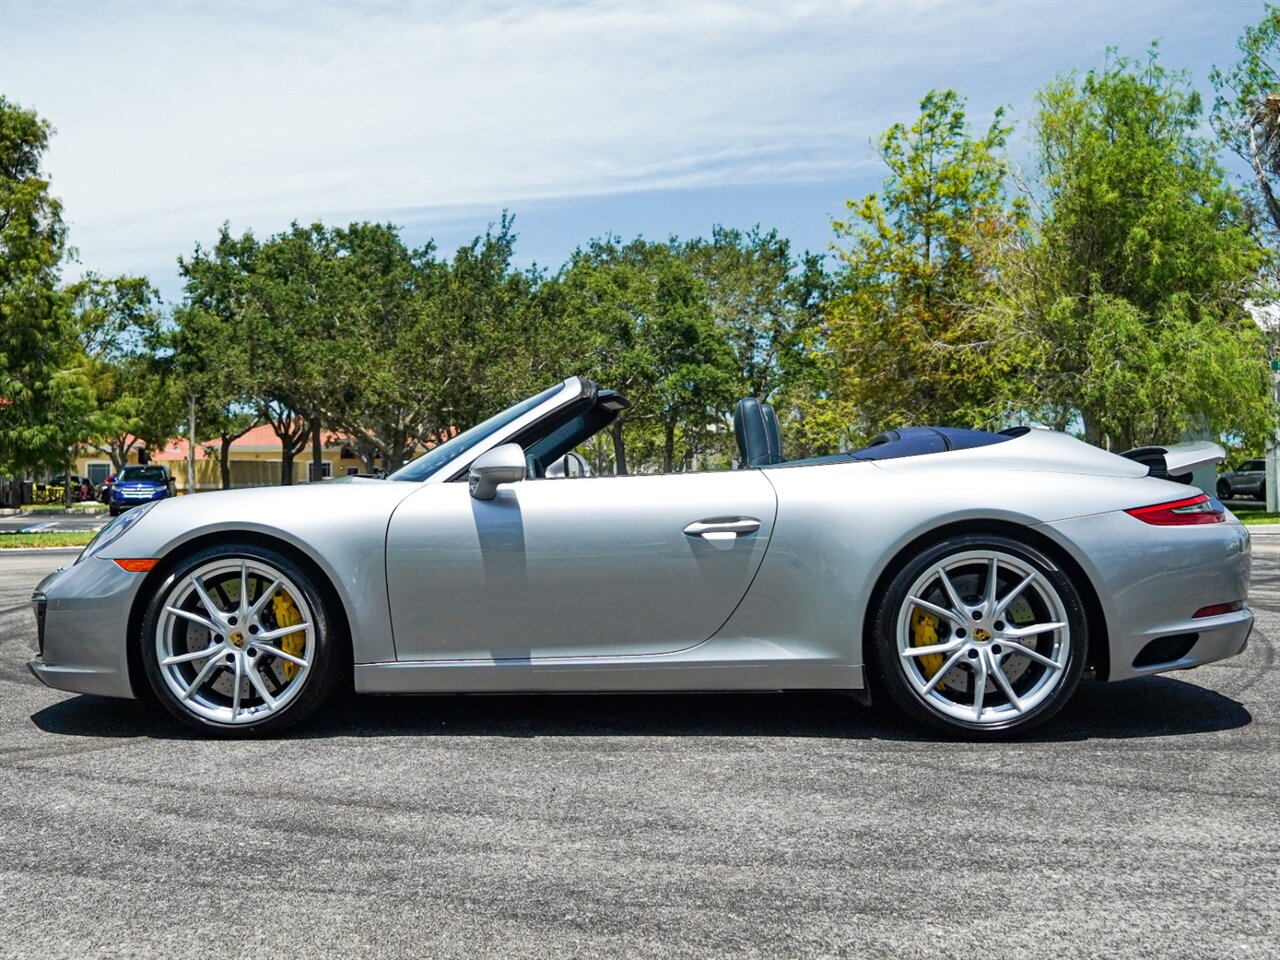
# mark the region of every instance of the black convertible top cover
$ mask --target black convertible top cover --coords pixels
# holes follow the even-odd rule
[[[1010,440],[1026,430],[1007,431],[999,434],[976,430],[944,427],[908,427],[883,432],[866,447],[856,451],[782,463],[774,466],[784,467],[855,461],[885,460],[985,446]]]
[[[907,427],[879,434],[866,448],[847,454],[852,460],[882,460],[984,446],[1009,440],[1011,436],[968,429],[941,427]]]

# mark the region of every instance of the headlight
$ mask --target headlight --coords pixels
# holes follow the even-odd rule
[[[151,509],[160,501],[152,501],[134,508],[112,520],[99,531],[77,558],[76,563],[94,555],[116,540],[141,519]]]

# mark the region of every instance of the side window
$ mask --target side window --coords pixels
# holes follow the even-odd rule
[[[1245,467],[1245,470],[1253,472],[1254,471],[1260,472],[1265,470],[1265,466],[1263,460],[1255,460],[1247,463]]]

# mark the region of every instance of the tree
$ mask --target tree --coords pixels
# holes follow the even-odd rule
[[[570,316],[582,331],[589,356],[589,375],[630,396],[634,405],[625,416],[626,422],[655,428],[662,471],[667,472],[689,464],[705,446],[708,433],[723,429],[726,411],[743,389],[738,373],[737,360],[725,331],[716,326],[703,288],[676,243],[652,243],[639,239],[624,245],[612,238],[596,241],[575,253],[562,278]],[[627,473],[627,454],[622,417],[614,425],[615,464],[618,473]]]
[[[1121,448],[1178,439],[1186,431],[1208,429],[1221,436],[1254,437],[1268,430],[1272,417],[1265,355],[1259,333],[1244,309],[1244,300],[1255,283],[1262,258],[1210,144],[1198,135],[1202,104],[1184,75],[1164,70],[1153,48],[1146,62],[1113,58],[1102,70],[1059,78],[1040,93],[1035,129],[1045,216],[1024,250],[1006,263],[1002,277],[1007,323],[1018,330],[1031,355],[1019,405],[1063,428],[1078,422],[1089,441]]]
[[[321,413],[332,373],[314,347],[337,334],[335,314],[330,301],[339,268],[335,241],[332,232],[319,223],[304,228],[295,223],[288,232],[272,237],[258,249],[250,276],[250,299],[245,311],[249,343],[249,368],[260,382],[259,415],[268,423],[282,444],[281,484],[293,483],[293,459],[312,441],[315,464],[320,462]]]
[[[1252,171],[1256,197],[1260,199],[1263,216],[1272,230],[1280,231],[1280,204],[1275,193],[1280,187],[1280,72],[1280,8],[1266,3],[1263,19],[1256,25],[1247,27],[1237,45],[1242,58],[1226,72],[1215,67],[1209,75],[1216,94],[1211,114],[1212,126],[1223,142],[1248,164]]]
[[[764,232],[758,227],[746,232],[715,225],[710,239],[689,240],[682,251],[700,282],[715,324],[724,332],[734,352],[744,394],[777,404],[790,447],[804,454],[815,450],[810,430],[813,407],[820,402],[819,369],[816,361],[825,342],[823,315],[829,284],[821,257],[807,253],[793,258],[789,242],[774,230]],[[731,443],[730,434],[724,431],[726,442]]]
[[[1005,195],[1009,168],[1003,152],[1010,132],[999,110],[984,135],[971,135],[962,98],[950,90],[929,92],[920,103],[920,116],[909,126],[895,123],[879,140],[879,153],[888,169],[882,192],[848,204],[853,219],[834,223],[837,235],[849,244],[839,253],[844,266],[828,314],[827,348],[835,354],[836,385],[830,408],[853,436],[863,437],[905,423],[942,423],[979,427],[991,422],[1003,412],[1007,383],[1015,362],[1010,348],[981,309],[998,251],[1018,233],[1025,212]]]
[[[231,487],[230,452],[234,442],[261,422],[258,411],[266,401],[265,385],[253,369],[249,303],[252,271],[260,246],[250,233],[234,238],[225,223],[212,250],[197,246],[190,259],[179,258],[179,268],[185,280],[186,301],[174,311],[174,325],[168,336],[170,363],[179,394],[196,410],[197,427],[207,437],[217,437],[221,485],[224,490]],[[197,436],[188,436],[189,443],[197,443]]]
[[[133,447],[160,446],[171,437],[181,419],[182,403],[158,361],[162,318],[159,295],[147,279],[124,276],[106,279],[91,273],[70,286],[77,336],[89,374],[95,409],[87,438],[109,456],[116,471],[122,470]]]
[[[350,438],[353,448],[364,450],[368,467],[376,450],[386,471],[393,471],[404,463],[423,439],[441,435],[450,425],[439,420],[439,410],[447,405],[440,388],[450,382],[449,355],[435,302],[447,268],[436,260],[432,242],[417,250],[407,249],[394,226],[359,223],[333,233],[338,265],[327,298],[334,320],[334,336],[314,344],[318,359],[331,371],[330,388],[320,399],[325,420]]]
[[[32,110],[24,109],[0,95],[0,474],[23,476],[33,472],[66,468],[74,445],[83,438],[94,406],[86,368],[76,344],[68,294],[59,287],[60,266],[66,251],[66,235],[60,202],[49,194],[49,181],[41,176],[40,165],[53,129]]]

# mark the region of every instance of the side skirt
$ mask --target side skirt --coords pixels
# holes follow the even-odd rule
[[[427,693],[652,692],[740,691],[807,689],[861,691],[865,689],[863,666],[822,661],[789,659],[719,662],[694,662],[652,657],[601,657],[527,660],[482,660],[425,661],[359,664],[355,665],[355,690],[360,693],[378,694]]]

